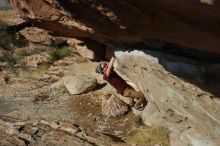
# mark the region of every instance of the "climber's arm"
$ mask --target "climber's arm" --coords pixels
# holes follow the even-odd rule
[[[112,57],[109,63],[108,62],[108,67],[106,73],[105,71],[105,75],[109,77],[110,74],[112,70],[114,62],[115,62],[115,57]]]

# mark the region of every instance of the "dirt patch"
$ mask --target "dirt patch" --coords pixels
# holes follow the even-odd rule
[[[135,129],[136,129],[135,119],[135,115],[131,112],[125,115],[117,117],[108,117],[103,115],[101,109],[101,104],[104,94],[100,93],[90,93],[86,94],[77,96],[72,99],[71,100],[69,105],[72,110],[77,113],[78,119],[76,122],[79,125],[92,129],[97,129],[97,131],[101,131],[104,133],[109,133],[114,134],[119,136],[123,136],[126,135]]]
[[[76,114],[76,124],[80,125],[83,127],[97,131],[109,136],[116,140],[118,139],[132,145],[136,144],[145,145],[151,145],[160,144],[166,146],[170,145],[169,144],[169,130],[165,128],[153,126],[151,127],[144,126],[144,125],[139,123],[140,117],[136,116],[131,112],[125,115],[117,117],[108,117],[103,115],[101,109],[101,105],[102,99],[105,94],[96,92],[92,92],[87,94],[82,95],[74,96],[74,98],[69,101],[69,105],[72,111],[77,113]]]
[[[28,91],[39,88],[39,87],[44,85],[46,83],[42,82],[37,81],[39,80],[32,79],[28,79],[12,77],[10,78],[9,83],[6,84],[3,80],[3,76],[1,74],[0,76],[0,91],[2,96],[6,96],[15,95]]]
[[[40,102],[43,101],[48,100],[50,96],[48,94],[44,93],[43,94],[39,94],[34,96],[34,101],[33,101],[35,104]]]

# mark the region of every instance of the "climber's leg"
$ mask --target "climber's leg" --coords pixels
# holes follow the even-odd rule
[[[130,87],[128,87],[128,89],[127,87],[123,93],[123,96],[133,98],[133,103],[129,106],[133,107],[138,110],[143,110],[145,106],[147,103],[146,99],[145,98],[143,93],[136,91]]]

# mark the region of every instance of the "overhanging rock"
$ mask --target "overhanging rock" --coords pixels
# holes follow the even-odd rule
[[[11,0],[12,5],[21,17],[31,21],[33,25],[47,30],[56,35],[69,37],[86,38],[90,38],[101,43],[113,45],[129,44],[149,40],[160,40],[191,48],[195,48],[200,50],[217,53],[220,53],[220,8],[220,0],[168,0],[146,0],[107,0],[109,1],[103,0]]]

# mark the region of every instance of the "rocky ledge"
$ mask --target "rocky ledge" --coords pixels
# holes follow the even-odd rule
[[[106,1],[88,0],[10,0],[13,6],[21,17],[27,20],[31,21],[32,25],[45,29],[56,35],[69,37],[84,38],[90,38],[100,43],[108,45],[118,45],[133,44],[139,42],[145,42],[151,40],[159,40],[176,44],[209,52],[220,53],[219,49],[220,45],[220,15],[220,4],[219,0],[187,0],[183,1],[179,0],[172,0],[168,1],[164,0],[160,0],[156,1],[152,0],[141,0],[137,1],[133,0],[128,1],[124,0],[110,0]]]
[[[4,131],[0,135],[0,146],[13,146],[17,145],[22,146],[33,145],[37,146],[48,145],[63,145],[98,146],[124,146],[128,145],[123,142],[124,141],[118,142],[120,141],[115,141],[110,137],[104,134],[85,129],[75,124],[71,123],[56,121],[36,120],[26,121],[22,121],[10,118],[5,117],[1,117],[0,124],[0,131]]]

